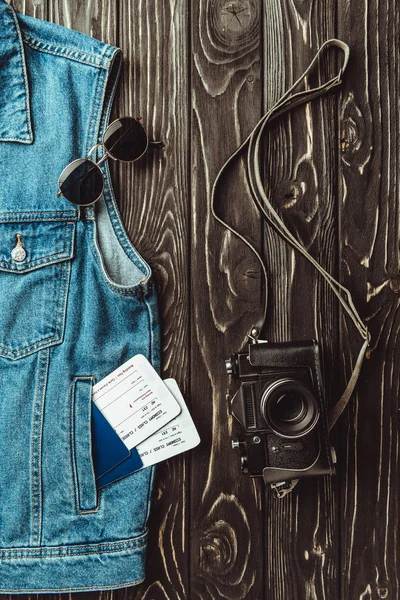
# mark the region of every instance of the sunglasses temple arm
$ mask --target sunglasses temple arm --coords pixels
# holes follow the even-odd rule
[[[103,155],[100,159],[100,160],[95,163],[97,165],[101,164],[103,162],[107,159],[110,158],[115,161],[118,160],[115,158],[106,151],[105,151]]]

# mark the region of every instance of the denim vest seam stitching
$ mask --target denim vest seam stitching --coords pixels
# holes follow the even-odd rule
[[[102,69],[107,69],[107,67],[103,65],[98,65],[90,62],[83,59],[79,59],[68,54],[64,54],[54,51],[40,47],[31,43],[25,38],[24,43],[31,47],[33,49],[40,52],[63,58],[82,64],[95,68]]]
[[[133,286],[117,286],[108,279],[101,259],[98,254],[97,246],[92,238],[95,235],[96,227],[95,219],[90,225],[93,230],[88,232],[88,245],[92,255],[101,272],[102,280],[110,290],[120,296],[132,297],[137,296],[142,296],[147,293],[152,289],[152,281],[150,280],[145,284],[139,282]]]
[[[78,216],[76,212],[60,211],[10,211],[8,212],[0,212],[0,222],[9,223],[18,223],[23,220],[35,222],[36,221],[63,221],[66,219],[71,219],[78,222]],[[25,215],[31,215],[38,218],[25,219]],[[43,215],[60,215],[58,216],[50,216],[43,218],[42,214]],[[21,219],[17,219],[15,218],[21,215]],[[7,219],[3,222],[2,219]]]
[[[150,469],[149,473],[147,489],[146,494],[146,513],[144,521],[144,530],[146,530],[148,526],[149,525],[147,525],[150,514],[151,502],[151,496],[150,492],[152,488],[153,478],[154,465],[151,465],[147,468]],[[150,359],[151,357],[151,352],[149,355]]]
[[[104,165],[105,178],[107,186],[105,187],[104,197],[108,213],[115,233],[121,245],[128,257],[139,269],[143,274],[148,282],[152,276],[152,271],[146,260],[140,255],[128,236],[117,207],[109,169]]]
[[[18,589],[0,588],[3,592],[18,593],[20,592],[29,593],[56,592],[69,591],[94,590],[93,586],[82,586],[84,587],[52,588],[34,588]],[[133,581],[124,582],[123,584],[117,584],[109,586],[96,586],[95,589],[98,590],[108,590],[139,584],[143,582],[145,578],[141,578]]]
[[[30,354],[36,351],[36,349],[40,350],[52,346],[51,342],[49,342],[45,345],[42,346],[40,345],[42,341],[52,340],[57,337],[57,333],[52,336],[47,337],[40,341],[34,343],[28,346],[23,348],[16,351],[10,351],[7,347],[0,345],[0,349],[4,351],[7,356],[11,355],[13,357],[22,357],[26,355]],[[32,348],[34,349],[26,354],[26,350],[31,350]]]
[[[64,276],[65,280],[64,283],[63,294],[60,294],[60,298],[62,296],[63,305],[59,318],[60,324],[57,323],[56,328],[60,327],[59,334],[59,339],[62,340],[64,332],[65,326],[67,305],[69,293],[69,288],[71,276],[71,269],[72,255],[70,260],[64,262],[62,266],[66,265],[66,268],[64,270]],[[57,305],[57,309],[59,312],[59,305]],[[61,298],[58,299],[61,301]],[[74,240],[72,243],[74,244]],[[75,238],[75,231],[74,236]]]
[[[74,378],[71,383],[71,394],[70,398],[71,402],[70,411],[70,450],[73,473],[74,484],[75,508],[77,514],[87,514],[98,513],[100,510],[100,503],[101,495],[97,489],[97,503],[95,507],[88,509],[82,509],[80,500],[79,489],[79,483],[77,470],[75,446],[75,422],[76,416],[75,412],[76,390],[76,385],[78,381],[83,381],[90,380],[94,383],[94,376],[86,375],[72,377]],[[93,461],[91,458],[91,465],[93,477],[94,477],[94,470]]]
[[[32,140],[17,138],[10,138],[0,137],[0,142],[17,142],[26,144],[30,144]]]
[[[151,269],[144,260],[138,254],[132,243],[130,241],[123,227],[120,217],[116,208],[109,170],[105,164],[103,172],[107,186],[105,186],[104,197],[107,212],[117,238],[128,257],[133,263],[147,278],[148,282],[151,278]],[[101,136],[102,130],[108,122],[115,93],[122,66],[122,60],[113,79],[110,95],[106,98],[107,87],[110,76],[106,73],[98,80],[103,90],[100,98],[97,94],[97,86],[95,95],[96,101],[92,114],[93,121],[91,121],[97,133],[94,138],[97,142]],[[114,291],[121,295],[128,296],[142,294],[147,290],[146,284],[139,282],[133,286],[116,286],[104,277],[108,286]],[[113,50],[114,57],[122,51],[118,48]],[[94,118],[95,109],[99,112],[95,123]],[[104,269],[100,260],[100,266],[102,273]]]
[[[97,132],[97,140],[99,141],[109,122],[112,108],[123,65],[123,57],[121,49],[108,46],[105,50],[106,54],[110,53],[110,59],[109,72],[106,78],[102,93]],[[114,72],[114,66],[117,58],[121,58],[117,70],[118,71]],[[107,98],[107,94],[108,88],[110,92]]]
[[[148,327],[150,333],[149,338],[149,360],[153,363],[154,336],[153,326],[153,314],[150,306],[148,300],[144,297],[144,303],[146,307],[149,323],[149,329]],[[147,528],[147,525],[150,514],[151,502],[150,490],[153,488],[153,482],[155,474],[155,464],[149,467],[151,470],[149,474],[148,485],[146,499],[146,514],[144,524],[145,528]]]
[[[73,489],[75,501],[75,510],[77,513],[79,504],[78,497],[78,490],[77,471],[76,467],[75,446],[75,435],[74,431],[75,417],[75,394],[76,378],[74,377],[71,382],[70,387],[70,391],[69,395],[70,399],[70,445],[69,443],[70,451],[70,459],[72,468],[73,478]]]
[[[11,350],[4,346],[0,345],[0,349],[5,351],[6,354],[7,352],[7,356],[9,355],[14,356],[25,355],[26,350],[30,350],[32,348],[37,347],[41,349],[44,348],[48,347],[52,344],[48,343],[46,346],[36,346],[42,342],[37,341],[22,349],[19,349],[15,351],[11,351]],[[58,334],[54,334],[54,335],[44,338],[41,341],[53,340],[57,335]]]
[[[148,357],[151,362],[153,362],[153,347],[154,349],[153,338],[154,336],[152,324],[152,312],[148,302],[146,298],[144,298],[144,302],[146,309],[149,324],[148,329],[150,333],[149,340]],[[146,531],[150,512],[151,499],[150,496],[150,490],[152,487],[152,481],[154,473],[153,469],[154,465],[151,465],[148,479],[148,483],[146,495],[146,513],[143,525]]]
[[[25,32],[22,32],[22,38],[24,43],[25,43],[35,50],[62,57],[84,64],[102,69],[108,70],[111,62],[107,56],[101,55],[97,55],[82,51],[76,48],[65,46],[59,46],[34,37]]]
[[[104,114],[104,106],[106,99],[106,93],[108,81],[108,73],[99,74],[94,95],[95,101],[93,105],[89,123],[88,136],[90,143],[90,148],[92,145],[92,141],[98,142],[101,133],[102,117]],[[112,282],[106,279],[101,259],[97,256],[97,250],[93,246],[92,236],[95,232],[96,224],[95,219],[93,219],[95,226],[92,233],[89,236],[89,246],[97,261],[106,284],[114,291],[121,295],[137,295],[143,293],[143,286],[140,282],[134,286],[133,290],[129,290],[130,286],[126,286],[127,290],[120,290],[119,286],[115,286]],[[113,83],[112,92],[108,100],[108,104],[105,108],[105,116],[109,113],[111,109],[112,100],[114,96],[116,85],[121,67],[121,65]],[[106,201],[106,208],[113,226],[113,218]],[[121,51],[117,49],[117,51],[113,51],[114,55]],[[121,244],[120,236],[116,233]],[[98,93],[100,88],[101,94]],[[132,259],[128,254],[128,258]],[[137,267],[136,262],[133,261]]]
[[[22,273],[29,270],[35,270],[30,267],[39,267],[43,265],[50,265],[59,263],[72,258],[72,247],[69,251],[64,250],[57,253],[50,254],[37,259],[32,260],[20,266],[18,265],[13,265],[11,261],[0,261],[0,266],[8,267],[7,271],[14,271],[12,272]],[[47,260],[52,259],[54,260]]]
[[[97,491],[97,502],[96,506],[91,509],[81,509],[80,502],[76,502],[76,512],[79,514],[88,514],[95,513],[99,512],[100,508],[100,500],[101,494]],[[76,381],[90,380],[94,383],[94,376],[78,376],[74,377],[74,383],[76,387]],[[94,467],[92,457],[91,459],[91,465],[93,477],[94,477]],[[71,431],[75,423],[75,422],[71,424]],[[89,430],[91,430],[90,423],[89,425]],[[73,468],[76,469],[76,463]],[[74,443],[75,441],[75,434],[74,436]],[[77,485],[77,489],[80,487]],[[74,393],[75,395],[75,390]],[[77,500],[77,495],[76,498]]]
[[[49,366],[49,349],[47,348],[39,352],[38,360],[39,364],[38,370],[39,370],[34,400],[34,410],[31,443],[31,523],[30,544],[40,546],[42,533],[42,512],[43,508],[42,501],[42,450],[43,420],[44,404]],[[37,465],[35,470],[35,459],[37,455]],[[35,447],[38,447],[38,452],[35,454]],[[37,417],[38,413],[40,418],[39,423]],[[35,486],[35,477],[37,481]],[[39,402],[38,410],[36,409]],[[34,491],[36,486],[37,492]]]
[[[89,125],[87,130],[86,145],[86,153],[96,144],[98,143],[99,137],[99,131],[104,94],[100,91],[105,89],[104,84],[107,80],[108,71],[103,71],[98,74],[94,95],[93,94],[94,100],[92,104],[90,117],[89,120]]]
[[[147,493],[147,513],[145,519],[145,524],[146,530],[148,527],[148,523],[150,516],[151,507],[153,498],[152,499],[153,494],[155,473],[156,465],[152,465],[148,467],[150,470]]]
[[[61,288],[58,296],[56,313],[57,315],[55,327],[55,337],[60,340],[62,339],[63,327],[65,322],[66,310],[66,300],[68,297],[68,291],[70,278],[71,264],[71,260],[60,263],[60,269],[62,269],[61,276],[60,286]]]
[[[33,134],[31,126],[30,101],[30,92],[27,77],[26,62],[25,64],[23,42],[21,32],[17,18],[15,13],[12,8],[12,17],[15,24],[16,29],[18,38],[19,49],[20,53],[20,57],[22,64],[22,68],[24,84],[25,92],[25,114],[27,126],[28,134],[28,139],[25,141],[33,141]]]
[[[67,215],[66,218],[68,218],[68,215],[71,215],[71,218],[75,217],[75,213],[71,213],[63,211],[54,211],[50,210],[52,211],[19,211],[1,212],[0,215],[8,215],[6,214],[15,215],[38,215],[55,214],[59,214],[60,218],[55,217],[53,217],[58,219],[59,220],[64,220],[61,216],[62,215]]]
[[[13,558],[31,558],[38,559],[50,556],[51,558],[68,557],[78,557],[82,555],[90,555],[98,552],[103,553],[124,551],[132,549],[140,549],[146,545],[148,536],[148,528],[143,533],[137,536],[120,541],[112,542],[104,542],[89,544],[76,544],[60,546],[43,546],[32,548],[4,548],[0,549],[0,559],[6,560]],[[15,553],[19,556],[14,557]]]
[[[60,329],[60,320],[62,324],[65,320],[66,302],[64,302],[64,307],[60,315],[60,303],[64,297],[69,295],[66,294],[70,277],[69,277],[71,268],[70,261],[71,260],[62,262],[61,267],[63,270],[63,275],[65,275],[64,288],[60,293],[58,298],[56,311],[57,317],[55,327],[55,333],[51,336],[49,336],[17,350],[12,350],[0,344],[0,349],[4,352],[5,356],[14,359],[21,358],[36,351],[36,349],[44,349],[52,345],[52,340],[60,341],[62,337]],[[48,340],[47,345],[42,343]]]
[[[36,556],[32,557],[28,555],[12,556],[5,558],[0,558],[0,560],[18,560],[23,559],[40,560],[44,559],[47,560],[51,559],[70,558],[78,558],[84,556],[88,556],[102,554],[112,554],[121,552],[125,552],[128,550],[133,550],[140,549],[146,547],[145,543],[135,546],[123,548],[119,548],[108,550],[95,550],[88,552],[82,552],[75,554],[63,554],[55,555],[47,554],[49,555]]]
[[[128,257],[133,263],[147,278],[147,282],[139,282],[133,286],[116,286],[105,277],[104,267],[100,259],[96,245],[92,239],[92,235],[94,236],[96,228],[96,222],[94,218],[95,226],[91,236],[89,234],[89,246],[94,254],[102,272],[103,278],[111,289],[120,295],[127,296],[134,296],[146,293],[151,284],[151,278],[152,274],[149,265],[138,254],[132,243],[130,241],[124,229],[119,215],[115,203],[109,169],[105,166],[103,173],[106,183],[104,197],[107,212],[117,238]],[[97,142],[101,135],[102,129],[108,121],[115,92],[122,66],[122,61],[113,80],[110,96],[106,99],[106,95],[109,75],[106,73],[99,77],[94,96],[95,100],[90,119],[89,133],[91,134],[93,129],[97,132],[93,139]],[[113,53],[114,57],[121,52],[120,49],[113,49]],[[98,88],[101,86],[102,92],[100,96],[98,93]],[[107,193],[109,191],[110,198]]]
[[[94,207],[93,205],[89,205],[91,206],[81,207],[81,214],[80,216],[81,220],[92,220],[95,218],[94,211]]]

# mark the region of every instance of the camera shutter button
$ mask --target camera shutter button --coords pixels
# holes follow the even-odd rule
[[[243,442],[240,441],[236,439],[233,439],[231,443],[232,444],[232,448],[234,449],[239,448],[242,444],[243,446]]]

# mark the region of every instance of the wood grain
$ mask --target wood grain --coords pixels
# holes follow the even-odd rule
[[[338,239],[336,166],[338,150],[337,99],[331,94],[296,109],[273,124],[266,138],[266,163],[265,170],[266,192],[288,226],[307,250],[333,275],[337,274],[337,247]],[[339,554],[336,488],[338,479],[301,480],[292,496],[278,501],[267,492],[265,520],[266,559],[268,599],[296,600],[300,598],[337,599],[339,590],[338,558]],[[271,280],[270,306],[266,337],[275,341],[315,339],[320,343],[328,404],[339,398],[340,382],[336,382],[338,336],[338,309],[332,293],[307,261],[284,243],[267,224],[265,230],[265,258]],[[321,44],[335,34],[335,3],[293,3],[267,2],[265,16],[265,111],[304,72]],[[311,74],[307,85],[312,86],[333,76],[336,56],[333,50],[320,60],[320,69]],[[276,77],[269,76],[272,63]],[[336,440],[337,451],[340,455],[340,443]]]
[[[224,359],[241,348],[260,309],[260,284],[259,267],[248,249],[210,217],[210,188],[220,167],[246,136],[260,113],[260,8],[258,2],[229,2],[221,0],[212,3],[203,0],[192,5],[192,142],[191,146],[192,174],[192,250],[191,267],[192,329],[192,379],[193,415],[200,428],[202,443],[192,460],[191,511],[192,526],[191,561],[191,598],[204,600],[222,598],[255,600],[263,598],[262,497],[260,483],[241,476],[239,466],[239,456],[231,450],[232,425],[225,396],[227,382],[224,373]],[[258,215],[248,202],[243,166],[238,159],[221,182],[217,196],[217,212],[244,235],[248,236],[259,248],[260,230]]]
[[[398,146],[399,124],[399,6],[390,2],[362,1],[357,16],[350,11],[342,11],[340,33],[345,31],[353,50],[341,109],[342,148],[340,168],[341,182],[340,216],[343,242],[341,246],[341,269],[343,281],[355,289],[355,298],[369,326],[372,341],[356,397],[345,420],[341,424],[341,436],[347,440],[347,452],[342,471],[343,483],[341,498],[342,524],[342,599],[393,599],[399,597],[399,554],[398,529],[399,507],[399,444],[398,415],[399,377],[398,338],[400,325],[398,285],[399,277],[399,159]],[[347,322],[342,331],[343,340],[350,340],[354,356],[358,345]],[[344,352],[343,362],[349,372],[349,356]]]
[[[79,597],[95,600],[399,600],[399,512],[398,349],[400,280],[399,249],[399,104],[400,6],[388,0],[302,2],[298,0],[201,0],[197,2],[165,0],[117,0],[11,0],[14,7],[24,13],[65,25],[122,48],[125,63],[112,115],[140,114],[151,137],[164,140],[164,150],[150,152],[134,165],[112,165],[112,177],[123,220],[132,241],[152,266],[159,290],[164,374],[175,377],[188,401],[203,443],[193,452],[159,466],[151,518],[146,582],[140,586],[112,592],[23,596],[32,599]],[[300,482],[292,496],[277,501],[262,484],[241,474],[238,455],[229,447],[236,427],[228,413],[224,359],[241,348],[252,325],[260,313],[260,267],[248,248],[212,220],[209,207],[211,186],[220,167],[245,138],[260,117],[307,67],[321,43],[334,35],[350,43],[351,58],[342,89],[299,108],[272,125],[265,139],[265,190],[289,227],[315,258],[351,290],[355,303],[370,326],[372,341],[355,397],[331,436],[339,458],[336,477]],[[264,336],[275,341],[316,338],[320,342],[327,401],[331,406],[344,388],[360,346],[357,334],[338,309],[336,299],[308,262],[281,241],[250,204],[242,159],[236,159],[219,184],[216,211],[263,253],[268,271],[269,307]],[[334,51],[323,58],[307,85],[332,77],[340,59]]]

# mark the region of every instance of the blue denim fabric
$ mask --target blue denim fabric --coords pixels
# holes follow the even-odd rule
[[[96,491],[91,451],[91,391],[94,384],[136,353],[145,354],[159,372],[159,327],[156,295],[149,266],[131,244],[118,213],[106,160],[101,166],[105,180],[104,196],[94,206],[80,209],[56,194],[58,176],[69,161],[83,156],[100,140],[108,122],[122,61],[121,50],[77,32],[16,13],[4,0],[0,0],[0,449],[0,593],[57,592],[109,589],[133,585],[143,580],[148,518],[154,469],[146,469]],[[21,240],[24,260],[14,259],[18,233]]]

